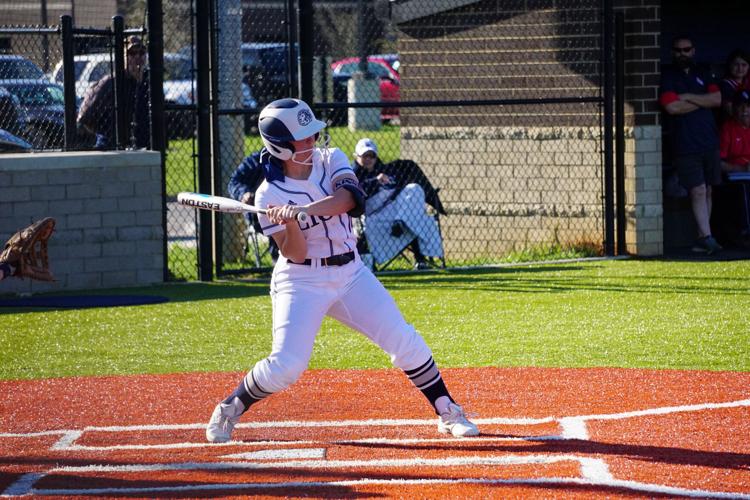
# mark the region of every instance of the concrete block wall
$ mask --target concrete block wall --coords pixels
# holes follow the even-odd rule
[[[627,253],[645,256],[661,255],[664,251],[664,213],[662,193],[661,127],[656,125],[631,127],[626,130],[625,178],[626,232]]]
[[[0,294],[45,292],[149,285],[162,282],[164,270],[160,155],[156,152],[97,152],[18,154],[0,156],[0,239],[3,243],[16,231],[34,221],[49,216],[57,219],[56,229],[49,243],[49,257],[56,282],[46,283],[11,278],[0,281]]]
[[[446,254],[450,258],[470,261],[474,259],[488,260],[513,250],[557,243],[601,243],[603,230],[601,199],[601,154],[598,128],[564,127],[507,128],[499,127],[450,128],[436,127],[405,127],[401,133],[409,139],[402,142],[402,157],[416,160],[435,187],[440,187],[440,197],[449,214],[440,218]]]

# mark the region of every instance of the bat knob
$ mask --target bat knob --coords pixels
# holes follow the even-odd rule
[[[308,214],[304,211],[300,211],[297,215],[296,217],[298,222],[301,223],[307,223],[309,218]]]

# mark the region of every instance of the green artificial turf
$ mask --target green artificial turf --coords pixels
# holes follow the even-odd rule
[[[590,367],[599,366],[749,371],[750,367],[750,261],[717,262],[681,262],[654,260],[611,260],[507,267],[491,269],[386,275],[380,277],[400,305],[405,316],[424,335],[441,367],[492,366]],[[142,289],[127,289],[110,293],[146,293],[169,296],[169,303],[146,306],[72,310],[2,310],[0,339],[0,378],[7,379],[85,375],[247,370],[270,349],[271,307],[267,282],[174,284]],[[311,362],[311,368],[375,368],[391,366],[386,356],[366,339],[331,320],[324,321]]]

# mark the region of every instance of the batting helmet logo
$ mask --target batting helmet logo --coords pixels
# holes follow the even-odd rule
[[[313,121],[313,116],[311,112],[307,109],[303,109],[298,112],[297,116],[298,122],[301,126],[305,126]]]

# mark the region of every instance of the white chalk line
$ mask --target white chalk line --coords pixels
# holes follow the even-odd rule
[[[557,417],[551,416],[540,418],[514,418],[496,417],[471,419],[478,425],[537,425],[555,422],[573,424],[580,421],[599,420],[613,420],[655,415],[750,406],[750,398],[736,401],[717,403],[707,403],[656,408],[609,414],[598,414]],[[311,421],[283,421],[241,422],[235,427],[240,429],[289,428],[346,427],[371,427],[380,426],[391,427],[436,425],[436,419],[369,419],[367,420]],[[0,438],[20,438],[90,432],[126,432],[188,430],[205,430],[206,423],[195,423],[193,424],[153,424],[122,426],[88,426],[82,429],[64,429],[25,433],[0,433]]]
[[[647,493],[680,495],[691,497],[728,498],[750,498],[750,494],[686,489],[611,478],[606,463],[592,459],[584,464],[583,457],[575,457],[581,464],[583,479],[559,478],[492,480],[451,479],[447,480],[365,480],[333,482],[267,483],[181,486],[145,488],[109,488],[74,490],[37,490],[32,487],[45,473],[26,474],[4,491],[0,496],[79,494],[83,495],[127,493],[143,493],[163,491],[190,491],[206,489],[249,489],[306,486],[350,486],[362,484],[442,484],[465,483],[488,484],[587,484],[596,486],[619,487]],[[469,438],[477,441],[518,439],[523,440],[588,439],[587,420],[614,420],[656,415],[750,406],[750,398],[737,401],[674,406],[608,414],[599,414],[563,417],[525,418],[520,419],[500,418],[473,419],[478,425],[534,425],[556,421],[561,425],[561,436],[536,436],[504,438]],[[95,448],[73,444],[85,432],[134,432],[148,430],[178,430],[203,429],[206,424],[155,424],[136,426],[89,426],[82,430],[60,430],[29,433],[0,433],[0,437],[34,437],[50,435],[62,435],[52,448],[69,450],[84,449],[122,449],[126,447],[188,447],[207,446],[202,443],[176,443],[165,445],[118,445]],[[238,424],[238,428],[398,426],[419,425],[434,425],[434,420],[402,419],[367,420],[253,422]],[[384,438],[369,438],[360,440],[342,440],[335,443],[396,443],[433,441],[446,442],[446,439],[426,440],[395,440]],[[206,470],[211,464],[221,467],[258,468],[262,463],[209,463],[200,465]],[[302,467],[315,467],[310,460],[300,462],[272,462],[271,466]],[[327,467],[340,463],[347,463],[346,467],[357,467],[356,462],[368,462],[370,466],[387,467],[383,464],[374,464],[370,461],[325,461]],[[294,445],[320,443],[321,441],[267,441],[258,443]],[[116,467],[112,466],[84,466],[77,468],[63,468],[72,473],[77,469],[92,471],[92,467]],[[116,466],[119,467],[161,467],[175,464]],[[415,466],[414,462],[406,466],[408,461],[421,459],[404,459],[403,464],[392,467]],[[225,446],[235,446],[246,442],[229,442]],[[493,457],[474,457],[482,460]],[[467,437],[456,441],[467,442]],[[502,456],[497,459],[508,459],[508,456]],[[437,459],[443,464],[447,459]],[[63,469],[52,469],[49,473]]]

